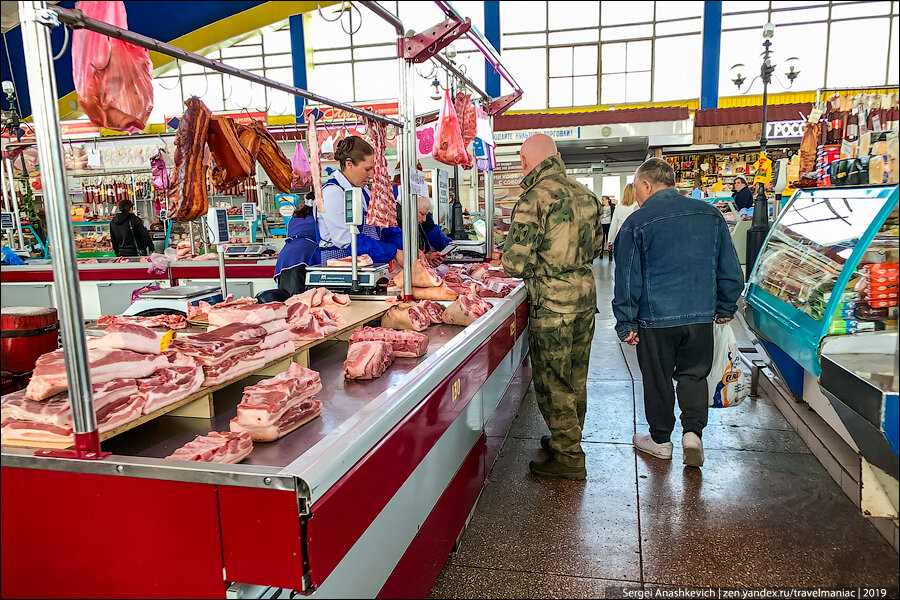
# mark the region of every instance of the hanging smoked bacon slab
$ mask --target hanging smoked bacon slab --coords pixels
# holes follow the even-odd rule
[[[210,122],[207,143],[216,165],[213,170],[211,178],[214,185],[219,186],[227,186],[235,183],[239,180],[250,175],[254,162],[246,148],[242,146],[233,120],[227,116],[219,115],[213,115]]]
[[[175,137],[174,175],[168,191],[170,211],[167,218],[176,221],[192,221],[206,213],[208,208],[207,185],[208,156],[206,152],[207,135],[211,115],[210,111],[200,99],[194,96],[185,101],[187,108],[179,124]]]
[[[259,151],[256,156],[257,160],[276,188],[283,193],[290,193],[290,187],[293,176],[291,164],[267,130],[265,126],[255,121],[252,125],[259,139]]]
[[[252,162],[256,162],[260,144],[260,137],[255,127],[242,125],[237,125],[237,130],[241,146],[247,150]]]

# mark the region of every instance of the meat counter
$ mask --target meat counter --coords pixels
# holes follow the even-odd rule
[[[85,319],[95,319],[102,315],[119,315],[131,304],[131,292],[144,286],[154,284],[164,288],[170,285],[198,283],[219,284],[219,270],[217,261],[177,261],[171,265],[168,276],[152,276],[147,271],[149,264],[132,258],[130,262],[110,263],[101,258],[97,264],[79,264],[79,278]],[[50,260],[32,260],[23,266],[3,266],[0,270],[0,283],[3,306],[30,306],[53,307],[53,275]],[[254,296],[260,292],[274,287],[275,259],[226,258],[226,272],[229,292],[238,296]]]
[[[523,285],[505,299],[491,299],[492,309],[467,328],[436,324],[426,330],[430,343],[424,358],[398,358],[382,378],[363,382],[344,381],[341,366],[347,352],[347,342],[329,341],[310,350],[310,366],[322,375],[322,416],[273,443],[259,444],[241,464],[229,465],[161,460],[197,434],[227,429],[244,384],[215,397],[213,418],[161,417],[103,443],[112,455],[96,461],[37,456],[32,449],[2,448],[2,596],[185,597],[251,597],[270,587],[301,591],[317,597],[424,597],[429,591],[470,514],[531,379],[527,340],[527,307]]]

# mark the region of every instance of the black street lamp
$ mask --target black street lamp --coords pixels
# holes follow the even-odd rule
[[[749,279],[759,253],[770,228],[768,216],[768,203],[765,193],[765,185],[761,182],[757,184],[752,223],[747,235],[746,244],[746,279]],[[747,87],[746,93],[750,89],[757,78],[762,80],[763,90],[760,147],[761,152],[765,152],[767,147],[767,116],[768,86],[772,79],[776,66],[772,61],[771,39],[774,35],[775,27],[774,23],[768,23],[763,27],[764,49],[762,56],[763,60],[760,70],[760,75],[753,79]],[[785,61],[789,70],[784,74],[790,83],[786,88],[791,87],[794,81],[799,74],[796,57],[791,57]],[[732,66],[733,82],[739,90],[747,80],[741,73],[742,63]]]

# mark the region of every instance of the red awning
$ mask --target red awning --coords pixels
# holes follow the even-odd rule
[[[760,123],[762,119],[762,106],[751,106],[747,107],[739,107],[696,110],[694,126],[698,127]],[[813,103],[797,103],[789,104],[769,105],[766,118],[768,122],[783,121],[795,121],[808,116],[813,108]]]
[[[514,115],[504,114],[495,118],[494,123],[494,131],[507,131],[595,125],[682,120],[689,118],[689,110],[685,107],[661,107],[659,108],[642,108],[570,113],[554,114],[541,113],[519,114]]]

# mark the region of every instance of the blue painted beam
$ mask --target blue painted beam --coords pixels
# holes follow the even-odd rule
[[[303,28],[303,14],[294,15],[289,18],[292,63],[293,85],[302,89],[308,89],[304,33]],[[305,99],[295,95],[295,114],[297,118],[297,122],[304,123],[304,117],[303,110]]]
[[[500,11],[499,0],[486,0],[484,3],[484,17],[485,29],[484,34],[488,41],[492,44],[499,54],[501,46],[500,41]],[[489,96],[495,98],[501,96],[500,76],[489,62],[485,59],[485,90]]]
[[[718,108],[718,90],[720,63],[722,12],[722,2],[718,0],[705,0],[704,8],[702,63],[700,109],[707,109]]]

